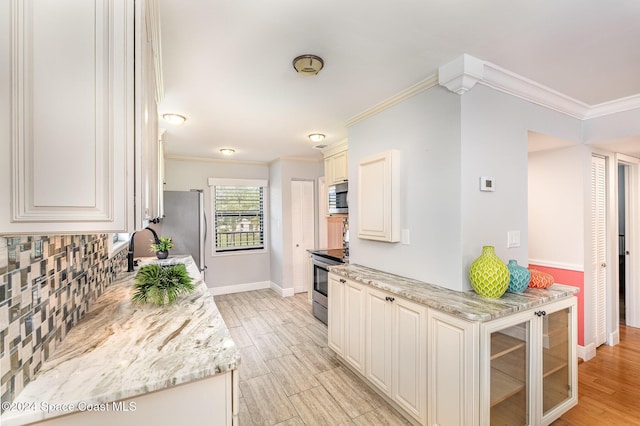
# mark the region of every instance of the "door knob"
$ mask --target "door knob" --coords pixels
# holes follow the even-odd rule
[[[606,263],[603,262],[601,265],[601,267],[605,268],[606,267]]]

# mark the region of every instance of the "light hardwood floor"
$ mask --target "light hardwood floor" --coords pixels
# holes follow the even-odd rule
[[[620,332],[621,344],[614,346],[602,346],[598,348],[596,357],[586,362],[582,362],[578,367],[578,405],[572,409],[555,422],[553,426],[565,426],[640,425],[640,329],[628,327],[620,325]]]
[[[311,315],[306,292],[287,298],[282,298],[269,289],[216,296],[215,301],[236,344],[240,349],[242,360],[239,368],[240,382],[240,401],[239,422],[241,426],[262,425],[405,425],[409,424],[389,405],[351,372],[338,362],[334,353],[327,346],[327,327]]]
[[[370,389],[357,377],[339,363],[334,354],[327,346],[327,327],[312,316],[306,293],[283,299],[269,289],[249,292],[215,296],[215,300],[236,344],[240,349],[242,358],[240,369],[240,425],[385,425],[404,425],[408,424],[396,411]],[[621,326],[621,343],[615,347],[603,346],[598,348],[596,358],[578,365],[579,404],[553,423],[554,426],[640,425],[640,329]]]

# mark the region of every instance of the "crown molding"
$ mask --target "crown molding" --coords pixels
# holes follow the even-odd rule
[[[235,164],[254,165],[260,166],[261,165],[266,166],[271,164],[267,162],[255,161],[245,161],[226,159],[221,159],[209,157],[201,157],[187,156],[173,155],[169,154],[165,156],[165,160],[188,161],[208,162],[219,163]]]
[[[324,158],[337,154],[344,151],[348,149],[348,139],[344,138],[346,139],[344,139],[329,146],[320,150],[322,153]]]
[[[475,86],[476,83],[483,79],[484,62],[467,54],[463,54],[451,62],[439,68],[438,77],[438,83],[456,94],[461,95]]]
[[[345,123],[345,127],[350,127],[372,116],[389,108],[433,87],[438,85],[438,74],[434,74],[414,85],[391,97],[379,103],[357,115],[349,119]]]
[[[595,118],[612,114],[630,110],[640,108],[640,94],[627,97],[591,106],[587,114],[587,118]]]
[[[481,84],[539,105],[568,115],[582,120],[616,113],[633,109],[640,108],[640,94],[596,105],[590,105],[563,94],[548,87],[486,61],[481,60],[467,54],[463,54],[454,60],[444,65],[439,68],[439,84],[460,95],[465,93],[477,84]]]

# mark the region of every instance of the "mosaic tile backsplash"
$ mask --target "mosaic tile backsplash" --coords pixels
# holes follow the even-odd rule
[[[0,393],[2,402],[12,401],[37,373],[43,363],[71,329],[87,312],[92,304],[120,272],[126,269],[126,249],[109,258],[107,234],[95,235],[75,235],[0,237]]]

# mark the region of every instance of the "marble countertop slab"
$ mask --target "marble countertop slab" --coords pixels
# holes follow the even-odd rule
[[[535,289],[529,288],[523,293],[505,293],[500,299],[488,299],[477,294],[472,290],[465,292],[457,291],[420,281],[384,272],[355,264],[330,266],[331,272],[357,282],[375,287],[427,306],[467,320],[485,322],[526,310],[556,300],[568,297],[578,292],[578,288],[560,284],[554,284],[547,289]]]
[[[22,406],[23,410],[4,411],[1,420],[2,425],[18,425],[70,413],[81,409],[81,403],[91,405],[120,400],[200,379],[236,369],[240,361],[240,352],[233,341],[218,309],[192,258],[188,256],[167,259],[162,261],[146,259],[140,265],[153,262],[166,264],[185,263],[190,275],[194,278],[195,292],[180,297],[173,305],[161,307],[149,304],[137,305],[131,303],[133,280],[139,268],[134,272],[122,274],[117,281],[110,285],[91,310],[68,334],[62,343],[42,366],[36,377],[23,389],[14,402],[15,407]],[[46,411],[54,404],[69,404],[61,411]]]

